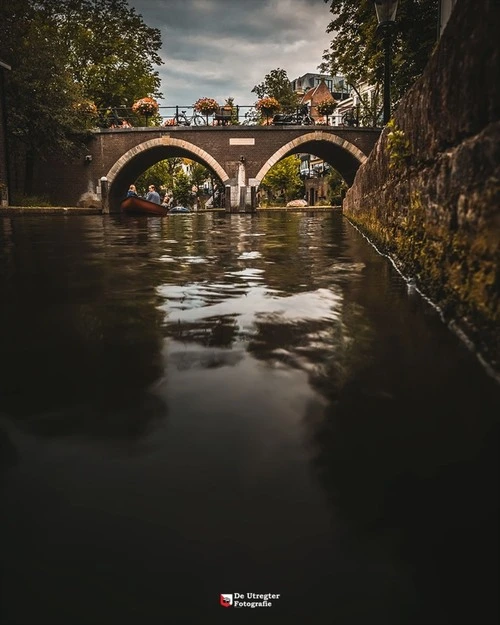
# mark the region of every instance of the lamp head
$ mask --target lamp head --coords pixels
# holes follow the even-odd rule
[[[394,22],[396,18],[396,14],[398,6],[398,0],[373,0],[377,17],[378,23],[381,25],[389,23]]]

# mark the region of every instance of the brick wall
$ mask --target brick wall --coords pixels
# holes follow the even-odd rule
[[[4,73],[9,70],[0,65],[0,206],[8,204],[9,195],[8,184],[7,164],[8,160],[7,149],[7,142],[5,122],[4,97],[4,84],[5,78]]]
[[[409,142],[411,154],[408,159],[398,158],[397,151],[392,150],[395,166],[389,167],[391,152],[387,143],[389,128],[385,130],[367,162],[360,168],[343,204],[344,214],[364,232],[380,249],[392,257],[405,275],[415,277],[419,288],[442,309],[445,318],[472,340],[491,367],[500,373],[500,98],[498,28],[500,21],[500,3],[494,0],[475,3],[460,0],[424,73],[394,112],[395,123]]]

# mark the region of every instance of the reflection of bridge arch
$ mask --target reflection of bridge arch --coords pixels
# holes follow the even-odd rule
[[[108,183],[109,204],[112,210],[116,210],[124,197],[129,186],[136,178],[150,167],[160,161],[174,157],[189,158],[203,164],[213,171],[216,176],[224,183],[228,180],[229,176],[222,166],[209,153],[186,140],[164,136],[159,138],[152,139],[137,145],[125,152],[114,164],[106,175]]]
[[[277,162],[290,155],[300,153],[310,153],[322,159],[330,164],[339,172],[350,186],[353,182],[355,174],[360,165],[367,159],[366,155],[352,143],[338,136],[321,131],[313,131],[290,141],[277,150],[264,164],[260,169],[255,178],[260,183],[266,174]]]

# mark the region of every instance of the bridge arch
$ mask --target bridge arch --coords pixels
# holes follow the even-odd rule
[[[290,155],[305,152],[313,154],[333,166],[350,186],[354,180],[354,177],[359,166],[366,161],[367,157],[363,152],[352,143],[336,135],[320,131],[313,131],[290,141],[278,149],[262,166],[256,176],[256,180],[260,183],[266,174],[277,162]]]
[[[116,211],[125,195],[130,183],[151,166],[162,160],[173,157],[185,157],[199,162],[211,169],[218,178],[225,184],[229,178],[228,174],[215,158],[205,150],[188,141],[166,136],[161,136],[141,143],[133,147],[126,152],[115,162],[106,175],[108,190],[108,204],[111,211]]]

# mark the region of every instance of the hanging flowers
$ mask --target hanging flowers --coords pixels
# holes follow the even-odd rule
[[[334,111],[337,106],[337,104],[334,100],[330,99],[326,99],[321,101],[316,104],[316,108],[317,112],[321,115],[331,115]]]
[[[203,114],[208,115],[213,113],[220,107],[217,101],[211,98],[204,97],[197,100],[193,106],[196,111]]]
[[[77,112],[83,116],[90,118],[98,116],[98,110],[94,102],[87,100],[82,100],[74,104],[74,107]]]
[[[277,99],[273,97],[264,97],[257,101],[255,107],[261,112],[265,114],[274,112],[280,109],[280,105]]]
[[[138,100],[133,104],[132,109],[133,112],[146,117],[149,117],[156,114],[159,108],[157,101],[150,97],[145,97]]]

